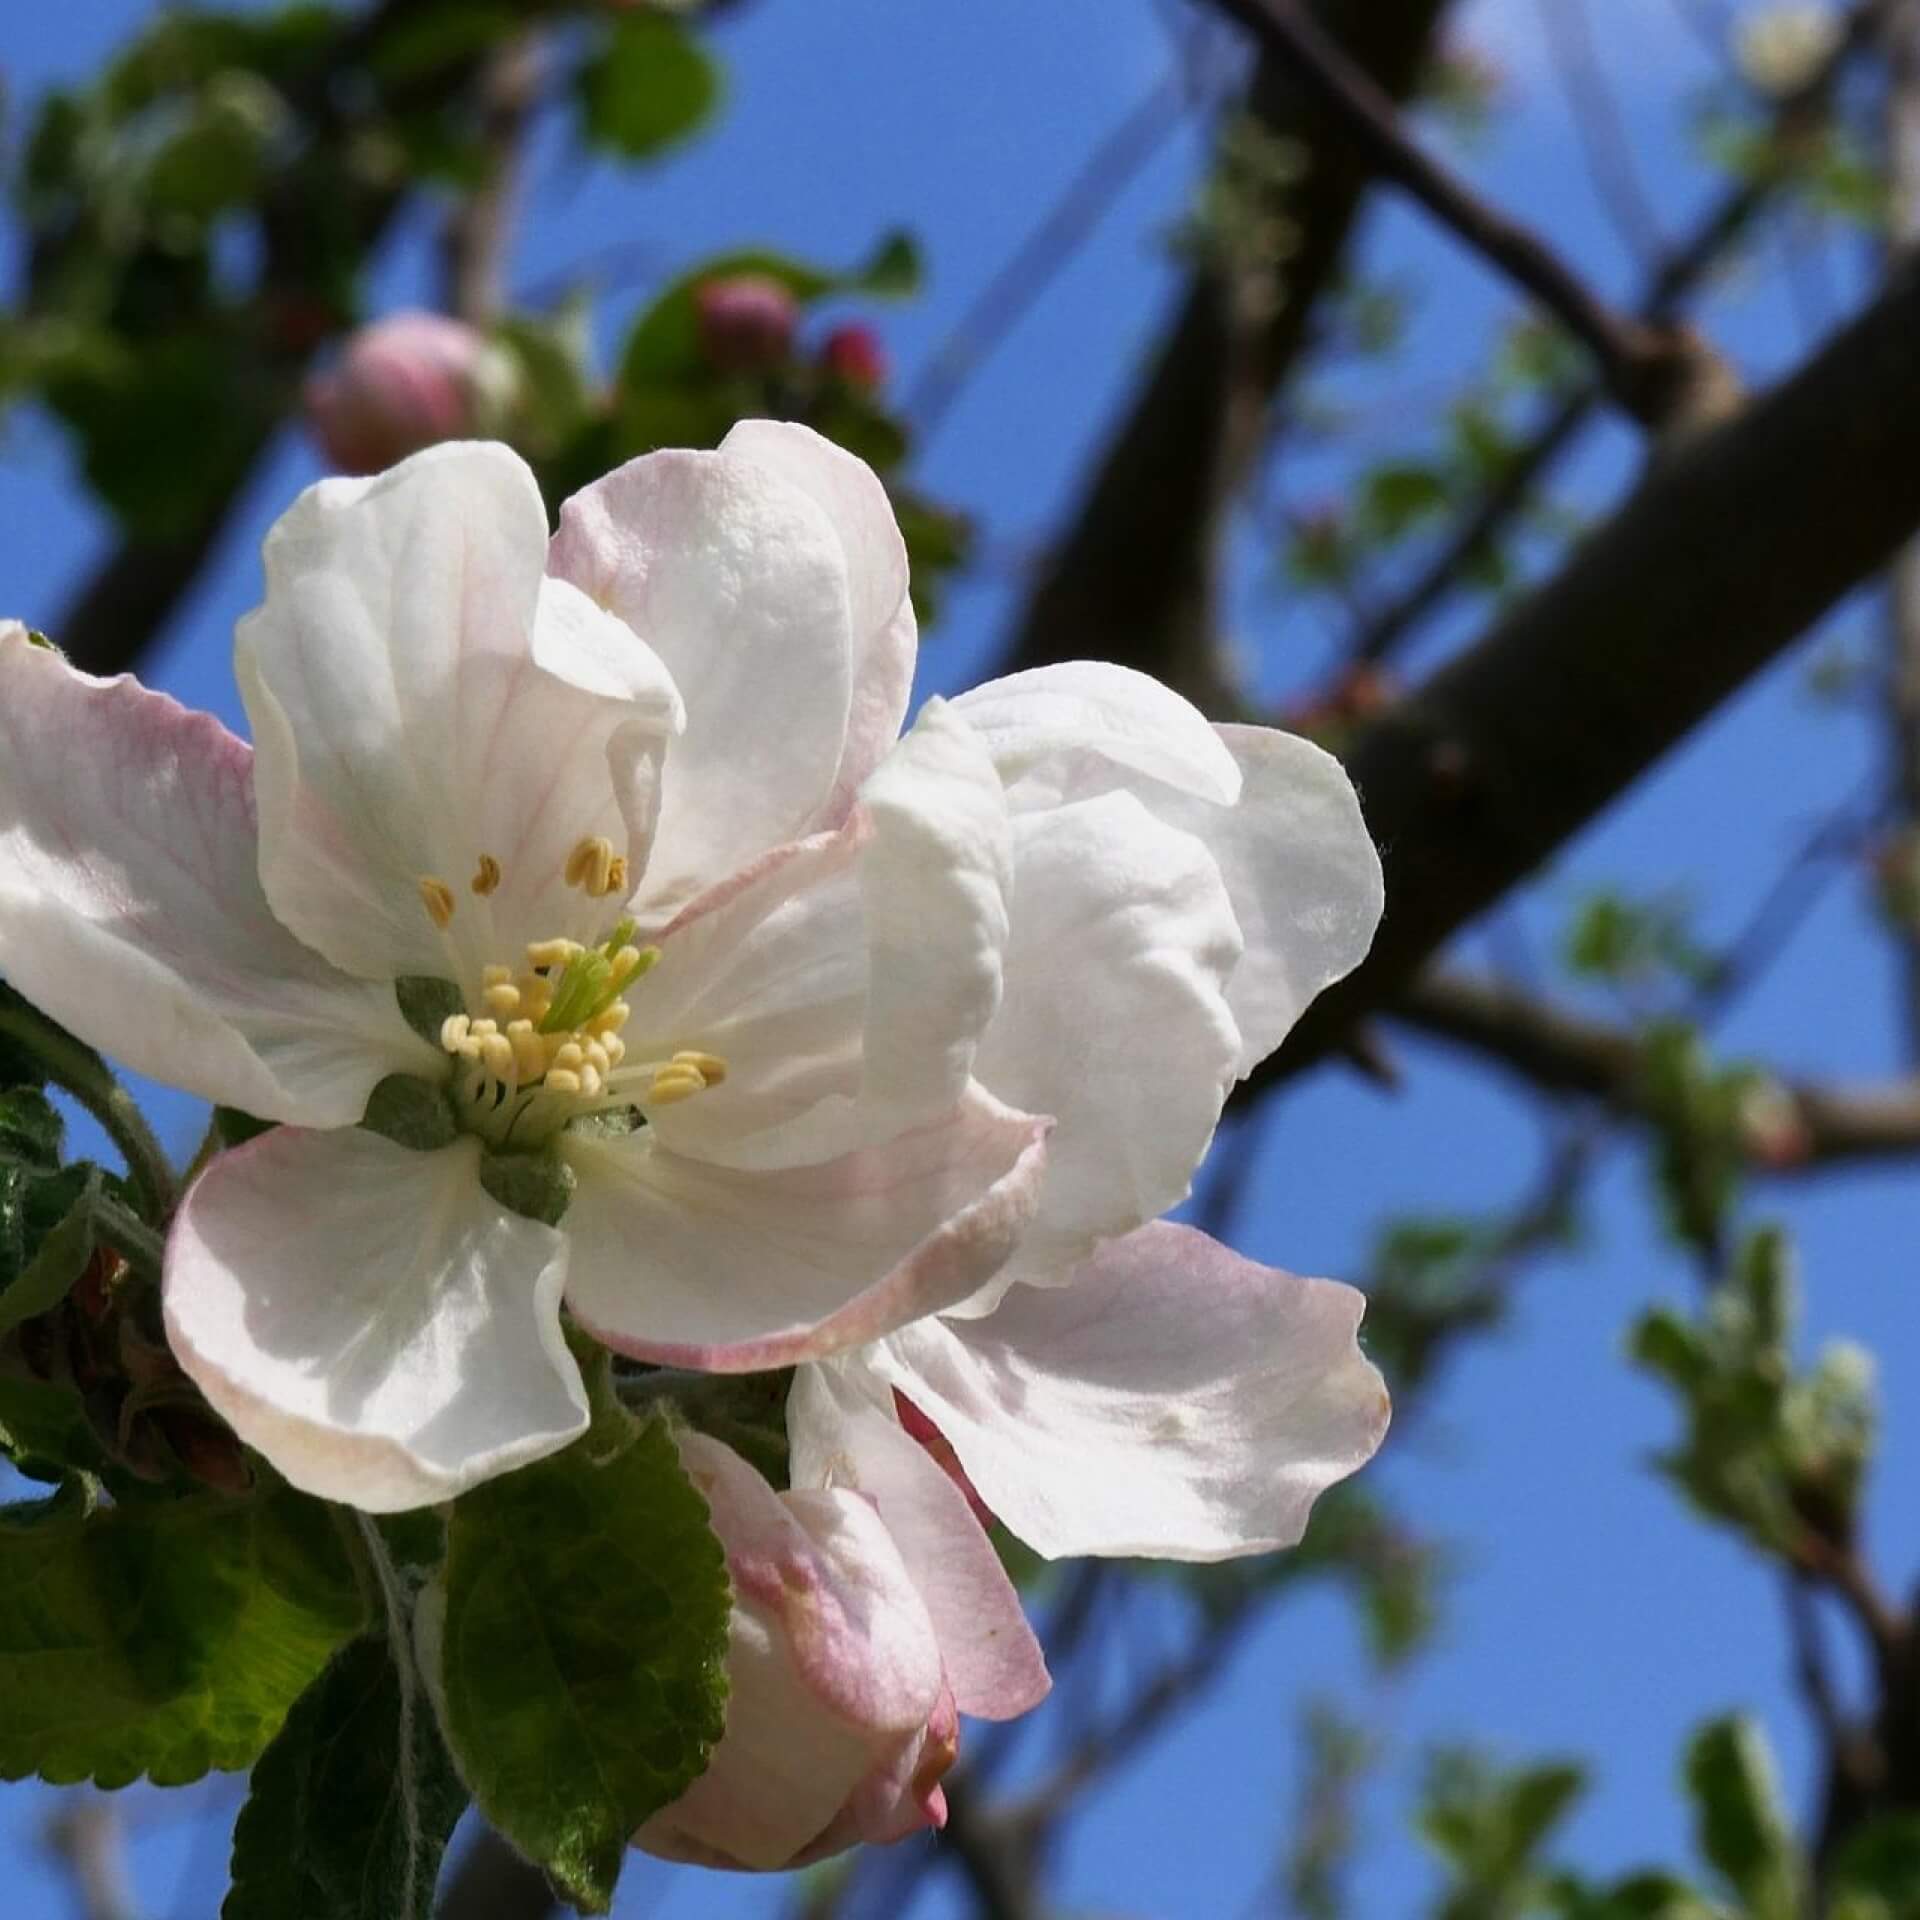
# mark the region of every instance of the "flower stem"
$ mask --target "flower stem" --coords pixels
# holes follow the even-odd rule
[[[140,1193],[150,1222],[165,1221],[178,1197],[173,1170],[165,1151],[130,1095],[121,1087],[99,1054],[12,992],[0,988],[0,1034],[28,1051],[50,1079],[73,1097],[102,1126],[122,1154],[130,1178]]]
[[[95,1233],[148,1279],[158,1281],[161,1274],[165,1242],[163,1236],[129,1210],[102,1193],[95,1201],[93,1221]]]

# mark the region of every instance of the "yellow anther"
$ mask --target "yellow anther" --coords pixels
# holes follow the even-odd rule
[[[563,871],[564,882],[570,886],[578,886],[594,897],[604,897],[611,889],[611,875],[617,857],[612,842],[604,836],[592,836],[579,841],[570,855]]]
[[[547,1090],[554,1093],[577,1094],[582,1090],[582,1081],[578,1074],[564,1070],[549,1070],[544,1084]]]
[[[600,1039],[599,1044],[605,1054],[610,1066],[616,1066],[623,1060],[626,1050],[624,1041],[615,1033],[609,1033]]]
[[[483,987],[490,988],[497,985],[513,982],[514,977],[513,970],[507,966],[495,964],[484,967],[481,975]]]
[[[704,1091],[706,1083],[697,1071],[689,1067],[670,1065],[655,1072],[648,1095],[651,1104],[660,1105],[672,1104]]]
[[[529,943],[525,951],[529,966],[536,971],[564,965],[584,950],[579,943],[564,937]]]
[[[487,1070],[498,1079],[505,1080],[513,1078],[515,1067],[515,1050],[506,1035],[497,1032],[487,1036],[482,1043],[482,1056]]]
[[[616,855],[611,861],[605,882],[598,890],[601,895],[624,894],[628,889],[628,863],[625,856]]]
[[[683,1049],[673,1054],[670,1065],[675,1068],[687,1068],[697,1073],[706,1086],[719,1085],[727,1076],[727,1065],[723,1058],[704,1052]]]
[[[609,985],[617,989],[626,983],[642,966],[642,950],[628,945],[611,955]]]
[[[417,882],[419,896],[426,911],[436,928],[444,930],[450,923],[455,911],[456,897],[446,882],[433,876],[421,876]]]
[[[482,1018],[472,1021],[469,1031],[473,1038],[482,1040],[499,1032],[498,1022],[490,1018]]]
[[[625,1025],[631,1016],[631,1009],[625,1001],[617,1000],[585,1024],[584,1031],[593,1036],[604,1038],[618,1033]]]
[[[470,883],[472,891],[477,895],[484,897],[493,894],[501,883],[502,869],[498,860],[491,855],[482,853],[479,857],[476,871]]]
[[[585,1063],[587,1057],[582,1046],[568,1039],[560,1045],[553,1055],[553,1065],[561,1070],[577,1073]]]
[[[523,1082],[538,1080],[547,1068],[547,1051],[528,1019],[516,1019],[506,1027],[506,1037],[513,1047],[517,1078]]]
[[[603,1078],[590,1061],[579,1071],[580,1091],[586,1097],[596,1097],[603,1089]]]
[[[440,1029],[440,1039],[442,1047],[450,1052],[459,1052],[469,1033],[470,1019],[468,1015],[461,1013],[448,1016],[443,1022]]]
[[[582,1050],[589,1066],[603,1078],[610,1069],[611,1060],[605,1045],[596,1039],[589,1038],[583,1044]]]
[[[511,1016],[520,1010],[521,996],[519,989],[511,983],[502,982],[487,987],[483,996],[490,1009],[501,1016]]]

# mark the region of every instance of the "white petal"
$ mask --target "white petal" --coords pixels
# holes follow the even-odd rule
[[[848,562],[833,520],[808,494],[767,467],[733,453],[671,451],[643,456],[577,494],[563,506],[549,567],[624,620],[664,661],[686,703],[686,729],[666,757],[660,820],[644,897],[661,918],[715,879],[809,829],[832,788],[846,742],[853,656]]]
[[[977,1077],[1006,1103],[1056,1118],[1040,1212],[1006,1274],[1059,1283],[1102,1237],[1128,1232],[1180,1202],[1208,1145],[1232,1076],[1240,1040],[1223,992],[1240,956],[1240,938],[1214,861],[1197,839],[1160,822],[1128,792],[1017,816],[1013,928],[1007,959],[1005,999],[974,1060]]]
[[[938,1425],[991,1510],[1045,1555],[1135,1555],[1206,1561],[1293,1545],[1300,1539],[1314,1498],[1369,1459],[1385,1433],[1389,1410],[1382,1382],[1355,1339],[1365,1302],[1353,1288],[1261,1267],[1191,1229],[1158,1222],[1101,1249],[1066,1288],[1014,1288],[993,1316],[959,1326],[925,1320],[883,1341],[867,1358]]]
[[[640,1358],[715,1371],[760,1371],[841,1350],[968,1296],[998,1270],[1030,1217],[1043,1167],[1046,1125],[976,1093],[947,1118],[823,1164],[764,1172],[728,1169],[679,1156],[639,1135],[613,1140],[572,1133],[562,1143],[579,1181],[566,1221],[573,1248],[566,1304],[608,1346]]]
[[[729,1077],[710,1094],[659,1114],[660,1138],[676,1151],[735,1166],[773,1167],[815,1162],[888,1139],[952,1108],[966,1087],[976,1042],[999,1002],[1012,852],[1004,796],[992,766],[969,731],[934,703],[863,790],[857,810],[842,829],[781,850],[696,902],[659,937],[663,957],[634,998],[628,1053],[651,1059],[688,1046],[725,1058]]]
[[[586,1429],[585,1391],[560,1329],[558,1308],[566,1272],[566,1238],[554,1229],[500,1208],[478,1185],[479,1142],[469,1139],[434,1153],[411,1152],[362,1129],[320,1134],[281,1128],[217,1159],[190,1191],[168,1240],[164,1292],[166,1330],[175,1354],[217,1411],[298,1488],[369,1511],[395,1511],[446,1500],[488,1478],[556,1451]]]
[[[1009,1720],[1036,1705],[1051,1687],[1043,1655],[998,1556],[963,1493],[927,1452],[898,1425],[891,1392],[855,1355],[798,1369],[788,1406],[792,1486],[853,1489],[873,1499],[929,1611],[958,1707],[963,1714]]]
[[[1350,780],[1336,759],[1310,742],[1272,729],[1234,725],[1218,729],[1244,775],[1240,800],[1228,809],[1172,796],[1156,807],[1168,820],[1203,839],[1218,863],[1245,941],[1245,953],[1228,986],[1228,1002],[1243,1034],[1237,1074],[1243,1075],[1274,1050],[1315,997],[1365,958],[1384,907],[1382,867]]]
[[[908,558],[886,489],[867,464],[804,425],[751,419],[733,427],[720,450],[769,468],[808,494],[830,517],[847,559],[852,647],[851,704],[847,737],[825,825],[839,824],[834,808],[849,805],[854,791],[893,746],[907,710],[917,650],[917,628],[908,595]]]
[[[135,1070],[263,1117],[326,1126],[358,1120],[372,1086],[388,1072],[430,1069],[435,1055],[402,1022],[390,987],[342,976],[274,919],[258,881],[251,751],[209,716],[194,714],[126,677],[106,682],[77,672],[17,631],[0,634],[0,969],[22,994]]]
[[[456,444],[433,448],[371,481],[328,480],[307,491],[267,537],[267,598],[240,626],[235,665],[258,749],[263,883],[281,919],[340,966],[368,977],[440,973],[470,985],[486,963],[514,959],[526,939],[598,933],[608,905],[562,889],[559,868],[579,838],[603,832],[625,848],[628,820],[651,817],[652,758],[680,715],[666,671],[630,636],[621,636],[609,617],[543,582],[546,518],[531,472],[504,446]],[[444,935],[429,918],[417,890],[423,876],[446,882],[458,903]],[[470,890],[484,855],[500,863],[504,884],[491,898]]]
[[[1214,729],[1194,706],[1148,675],[1110,663],[1078,661],[1031,669],[984,684],[954,699],[954,708],[984,739],[1009,787],[1036,771],[1090,752],[1209,802],[1231,804],[1240,791],[1240,771]]]

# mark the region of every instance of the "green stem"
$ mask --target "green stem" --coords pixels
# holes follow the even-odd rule
[[[158,1281],[161,1275],[165,1238],[132,1212],[102,1193],[95,1201],[94,1226],[97,1235],[149,1279]]]
[[[102,1126],[121,1153],[131,1180],[141,1193],[150,1220],[168,1219],[177,1196],[174,1173],[166,1152],[134,1102],[95,1051],[10,992],[0,998],[0,1036],[11,1038],[30,1052],[52,1081],[73,1097]]]

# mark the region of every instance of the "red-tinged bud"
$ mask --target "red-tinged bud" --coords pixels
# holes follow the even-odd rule
[[[329,463],[346,474],[371,474],[437,442],[472,435],[501,410],[511,372],[500,353],[476,329],[442,315],[403,311],[356,331],[332,369],[308,381],[304,398],[309,426]]]
[[[767,373],[783,365],[790,357],[799,308],[791,291],[778,280],[762,274],[737,274],[706,281],[694,293],[697,329],[703,355],[716,370],[729,374]]]
[[[871,392],[885,385],[890,375],[890,363],[879,337],[871,327],[854,321],[835,327],[822,342],[819,356],[821,365],[827,372],[862,392]]]

